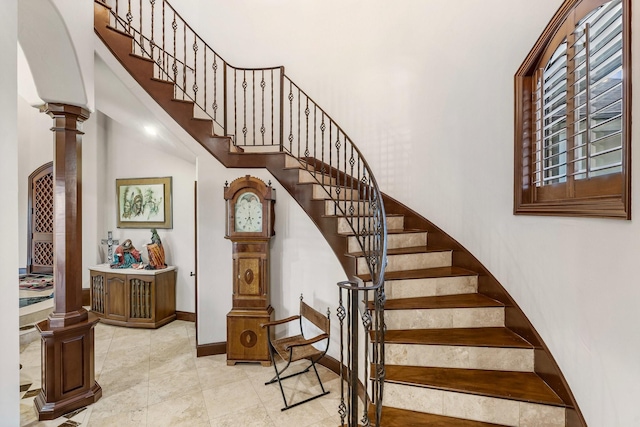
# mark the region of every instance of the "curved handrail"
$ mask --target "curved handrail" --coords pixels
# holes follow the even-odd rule
[[[197,108],[196,117],[203,116],[212,120],[212,134],[232,137],[234,145],[246,148],[272,146],[294,158],[313,178],[314,182],[322,187],[333,203],[332,215],[338,217],[339,232],[356,238],[358,251],[351,244],[349,251],[358,255],[356,274],[363,274],[368,270],[373,286],[356,286],[348,291],[363,294],[367,302],[370,291],[375,294],[374,320],[366,306],[362,316],[366,330],[374,328],[376,337],[372,354],[374,364],[382,363],[380,371],[384,374],[384,277],[387,249],[387,224],[382,194],[370,167],[362,153],[342,128],[304,91],[286,75],[283,66],[255,68],[233,66],[207,44],[166,0],[98,0],[111,6],[113,26],[130,34],[134,40],[132,53],[151,59],[154,63],[154,77],[174,82],[174,98],[191,100]],[[374,391],[374,402],[381,409],[382,384],[378,393]],[[379,379],[377,367],[375,377]]]

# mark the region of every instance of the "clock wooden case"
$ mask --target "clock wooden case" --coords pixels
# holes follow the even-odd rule
[[[224,196],[226,203],[226,238],[232,240],[233,284],[232,309],[227,316],[227,364],[232,365],[238,362],[259,362],[265,365],[270,365],[267,331],[259,325],[273,319],[273,309],[270,305],[269,266],[270,259],[269,242],[274,233],[274,220],[275,189],[259,179],[248,175],[225,185]]]

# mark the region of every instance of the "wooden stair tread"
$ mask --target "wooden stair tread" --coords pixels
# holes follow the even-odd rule
[[[501,327],[485,327],[483,328],[462,328],[440,329],[421,329],[399,330],[389,330],[385,332],[385,343],[406,344],[426,344],[435,345],[468,346],[530,349],[534,348],[530,343],[509,329]],[[375,339],[375,331],[371,331],[371,340]]]
[[[419,253],[444,252],[451,251],[451,249],[447,248],[431,246],[416,246],[414,247],[406,247],[387,249],[387,255],[403,255]],[[362,252],[353,252],[346,255],[353,257],[362,257],[366,255]]]
[[[347,216],[343,215],[338,215],[324,214],[323,217],[330,218],[344,218]],[[386,214],[387,219],[388,218],[393,217],[402,217],[405,215],[401,214]],[[367,217],[367,218],[372,216],[370,215],[354,215],[353,218],[361,217],[362,218]],[[315,183],[319,186],[320,184]],[[299,184],[303,184],[305,183],[301,183]]]
[[[143,56],[135,53],[130,53],[129,55],[134,58],[154,64],[155,64],[155,61],[152,59],[148,57]]]
[[[381,417],[381,427],[405,427],[409,426],[414,427],[491,427],[502,426],[497,424],[483,422],[425,413],[390,407],[383,406]],[[374,427],[375,425],[375,409],[369,409],[369,419]]]
[[[413,385],[451,391],[476,394],[492,397],[558,406],[566,406],[560,397],[537,375],[531,372],[498,371],[486,370],[451,368],[442,368],[390,365],[385,366],[386,374],[385,381],[403,384]]]
[[[133,40],[134,37],[125,31],[117,28],[110,25],[105,25],[105,27],[109,30],[126,37]]]
[[[385,280],[421,279],[422,278],[441,278],[448,277],[471,276],[477,276],[477,273],[463,268],[452,266],[448,266],[444,267],[439,267],[423,269],[407,270],[389,272],[385,272]],[[370,274],[362,274],[357,276],[364,281],[369,283],[372,279]]]
[[[172,87],[174,86],[174,82],[168,80],[162,79],[155,77],[153,77],[149,79],[155,82],[162,83],[163,83],[168,85]]]
[[[425,229],[387,229],[387,234],[416,234],[429,232]],[[390,214],[388,215],[392,215],[394,214]]]
[[[170,100],[173,102],[175,102],[189,104],[196,104],[191,100],[185,99],[173,98]]]
[[[474,293],[470,294],[462,294],[422,297],[394,299],[387,300],[385,304],[385,310],[412,309],[435,309],[458,308],[498,307],[504,307],[504,304],[481,294]]]

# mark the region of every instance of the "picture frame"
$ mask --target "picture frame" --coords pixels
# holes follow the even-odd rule
[[[172,229],[172,177],[160,177],[158,178],[126,178],[116,179],[117,219],[117,228],[149,228]]]

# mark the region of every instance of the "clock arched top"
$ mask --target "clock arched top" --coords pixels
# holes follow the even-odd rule
[[[269,200],[276,200],[276,194],[275,189],[265,183],[261,179],[247,175],[246,176],[238,178],[233,181],[227,186],[225,186],[224,196],[225,200],[231,200],[236,201],[241,194],[248,189],[252,189],[260,198],[262,202]]]
[[[224,197],[226,201],[226,223],[226,238],[243,240],[252,239],[267,239],[274,235],[275,215],[274,209],[275,197],[275,191],[270,184],[266,184],[260,179],[247,175],[235,180],[229,185],[225,184]]]

